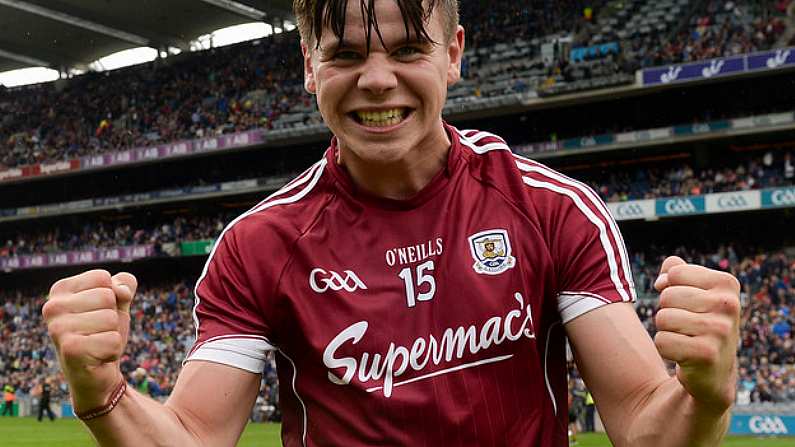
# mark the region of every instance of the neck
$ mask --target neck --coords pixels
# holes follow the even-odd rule
[[[399,160],[384,162],[367,160],[357,155],[358,151],[348,150],[341,141],[338,147],[338,162],[345,167],[353,182],[359,189],[373,196],[397,200],[406,200],[413,197],[429,184],[439,171],[445,168],[451,143],[444,128],[441,128],[441,135],[429,137],[430,141],[419,144]]]

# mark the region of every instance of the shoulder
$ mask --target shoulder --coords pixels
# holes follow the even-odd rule
[[[530,209],[551,211],[551,208],[583,208],[597,207],[601,201],[596,194],[585,184],[563,174],[539,162],[514,154],[507,142],[499,136],[489,132],[477,130],[456,130],[464,156],[467,161],[469,173],[483,183],[500,190],[507,199],[513,202],[522,209]]]
[[[247,211],[238,216],[228,224],[218,239],[226,239],[251,241],[274,242],[280,240],[287,241],[303,234],[322,210],[328,196],[325,192],[326,162],[325,157],[294,179]]]

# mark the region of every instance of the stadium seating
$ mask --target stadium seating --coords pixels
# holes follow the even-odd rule
[[[180,281],[176,280],[169,284],[139,289],[131,315],[131,331],[126,351],[121,360],[121,368],[124,375],[132,382],[132,373],[139,368],[144,368],[148,377],[156,383],[158,391],[152,397],[163,399],[169,395],[175,383],[182,361],[195,338],[192,316],[193,302],[192,283],[186,280]],[[54,401],[68,398],[68,387],[58,368],[54,350],[47,335],[47,329],[42,320],[41,308],[45,301],[45,293],[20,292],[0,294],[0,376],[6,382],[15,384],[20,400],[30,396],[31,389],[46,376],[55,381],[53,396]],[[275,361],[271,355],[264,371],[260,407],[271,408],[265,416],[271,419],[279,418],[278,405],[278,384],[275,372]]]
[[[258,128],[280,130],[323,126],[312,97],[304,92],[300,72],[301,63],[294,32],[229,47],[170,57],[141,66],[103,73],[92,73],[48,84],[9,90],[0,88],[0,169],[60,160],[118,150]],[[465,79],[451,90],[449,106],[465,111],[468,104],[493,107],[520,102],[512,96],[536,92],[545,95],[632,83],[634,68],[755,51],[771,47],[784,30],[784,22],[774,14],[773,5],[765,6],[752,1],[732,2],[733,8],[725,9],[725,2],[674,0],[659,2],[640,0],[623,2],[624,8],[618,8],[616,2],[571,0],[555,2],[528,0],[517,2],[488,2],[481,0],[462,1],[462,23],[468,28],[468,46],[463,68]],[[552,54],[542,55],[545,45]]]

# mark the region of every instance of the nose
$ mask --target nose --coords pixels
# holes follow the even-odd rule
[[[375,95],[381,95],[397,87],[397,77],[389,60],[379,55],[371,54],[368,58],[367,62],[362,66],[362,70],[359,76],[357,86],[358,88],[369,92]]]

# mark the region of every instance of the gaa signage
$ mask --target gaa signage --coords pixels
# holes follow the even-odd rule
[[[733,192],[710,194],[706,196],[706,213],[714,213],[749,210],[760,209],[761,205],[760,195],[759,191],[742,191],[738,192]]]
[[[650,219],[655,217],[655,204],[654,200],[637,200],[639,201],[616,202],[608,203],[610,211],[616,220]]]
[[[672,216],[696,214],[701,214],[706,212],[705,199],[703,196],[690,196],[692,197],[687,197],[663,199],[657,200],[655,206],[657,216]]]
[[[795,207],[795,187],[791,187],[789,188],[770,189],[762,191],[762,207]]]
[[[766,414],[756,414],[738,415],[736,414],[732,416],[730,433],[738,435],[795,435],[795,416]]]

